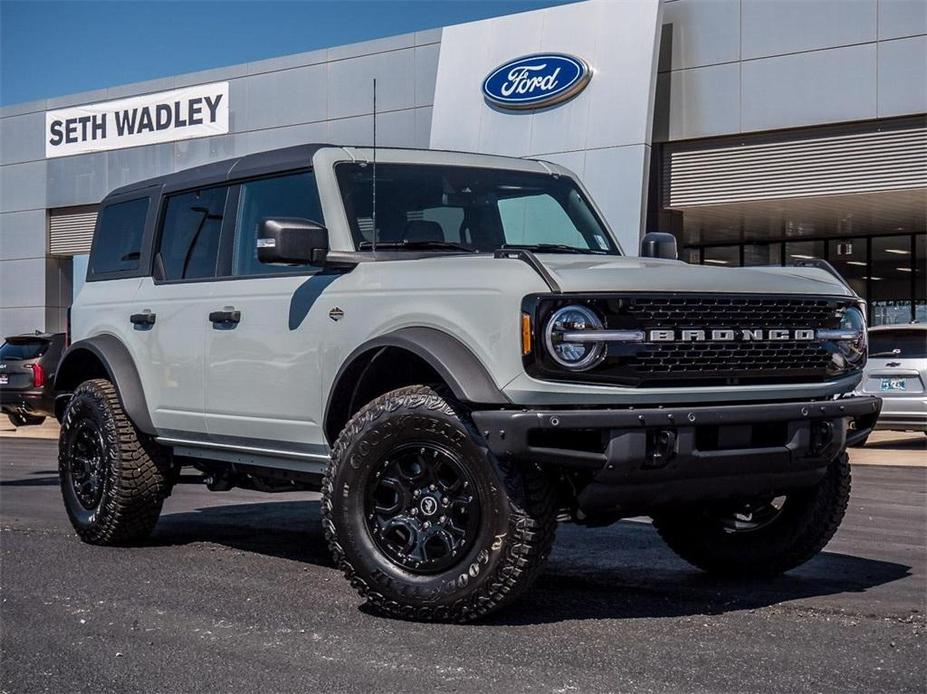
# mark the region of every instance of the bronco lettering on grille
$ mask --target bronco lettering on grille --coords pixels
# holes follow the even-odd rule
[[[772,328],[770,329],[654,329],[648,331],[648,341],[653,342],[692,342],[713,341],[717,342],[750,341],[786,341],[790,340],[801,341],[810,341],[815,339],[815,331],[811,329],[796,329]]]

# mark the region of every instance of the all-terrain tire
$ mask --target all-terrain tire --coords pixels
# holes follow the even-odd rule
[[[8,418],[13,426],[17,427],[42,425],[47,417],[39,415],[32,415],[20,413],[8,413]]]
[[[833,536],[844,517],[850,495],[851,477],[848,457],[845,451],[831,462],[824,476],[817,485],[788,494],[779,514],[768,524],[747,532],[731,532],[723,527],[716,511],[708,510],[699,513],[683,512],[654,517],[654,524],[662,538],[677,555],[697,567],[711,573],[735,577],[767,577],[777,575],[803,564],[819,552]]]
[[[323,531],[335,562],[355,589],[375,611],[393,617],[426,621],[471,621],[503,606],[525,591],[537,576],[552,546],[556,527],[554,494],[550,482],[540,469],[500,462],[489,452],[464,410],[449,394],[426,386],[410,386],[390,392],[366,405],[349,421],[336,442],[323,484],[322,513]],[[390,452],[421,443],[445,447],[471,474],[480,497],[479,530],[474,532],[472,546],[447,568],[426,574],[406,569],[390,559],[375,540],[365,517],[365,490]]]
[[[108,380],[94,379],[83,383],[76,389],[67,406],[62,421],[59,439],[59,474],[62,494],[70,521],[79,537],[85,542],[98,545],[126,545],[145,539],[150,535],[158,519],[164,498],[169,494],[169,458],[165,450],[151,438],[136,429],[125,412],[115,387]],[[90,460],[98,461],[92,468],[100,472],[91,478],[90,473],[83,474]],[[99,455],[87,455],[87,451],[99,449]],[[81,485],[81,479],[92,480]],[[85,496],[83,504],[78,494]]]

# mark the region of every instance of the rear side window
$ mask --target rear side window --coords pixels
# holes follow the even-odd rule
[[[50,344],[44,340],[36,340],[34,341],[26,341],[6,342],[0,345],[0,360],[13,361],[20,361],[38,358],[46,353]]]
[[[92,273],[105,273],[131,271],[139,269],[141,245],[149,203],[148,197],[106,206],[100,213],[95,234],[90,264]]]
[[[265,264],[258,261],[256,243],[259,224],[263,220],[269,218],[295,217],[323,223],[322,212],[314,174],[309,171],[242,183],[240,190],[238,221],[232,263],[232,275],[241,276],[299,271],[310,266],[293,266]]]
[[[228,187],[206,189],[175,195],[168,198],[162,225],[159,247],[160,262],[163,269],[162,279],[173,280],[210,278],[215,276],[221,230]]]
[[[927,331],[919,330],[892,330],[890,331],[875,331],[869,333],[869,353],[871,357],[887,357],[916,358],[920,359],[927,358]]]

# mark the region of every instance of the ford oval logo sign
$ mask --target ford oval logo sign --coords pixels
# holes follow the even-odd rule
[[[593,72],[583,60],[569,55],[552,53],[525,56],[501,65],[491,72],[484,80],[482,90],[486,99],[495,106],[508,109],[535,109],[553,105],[573,97],[583,90],[591,78]]]

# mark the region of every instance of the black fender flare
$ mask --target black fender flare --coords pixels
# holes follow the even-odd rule
[[[334,394],[339,391],[339,385],[356,360],[365,354],[392,347],[403,349],[415,355],[431,366],[447,385],[457,399],[468,404],[500,406],[511,405],[510,401],[495,383],[484,365],[468,347],[451,335],[435,328],[410,327],[400,329],[369,340],[358,347],[344,360],[330,387],[327,398],[323,421],[326,427],[332,411]]]
[[[158,435],[151,419],[142,385],[137,368],[126,346],[116,337],[106,334],[102,334],[73,343],[65,352],[58,367],[55,382],[55,391],[60,394],[72,392],[80,383],[87,379],[86,364],[89,356],[103,365],[109,380],[114,384],[128,417],[137,428],[148,435]]]

